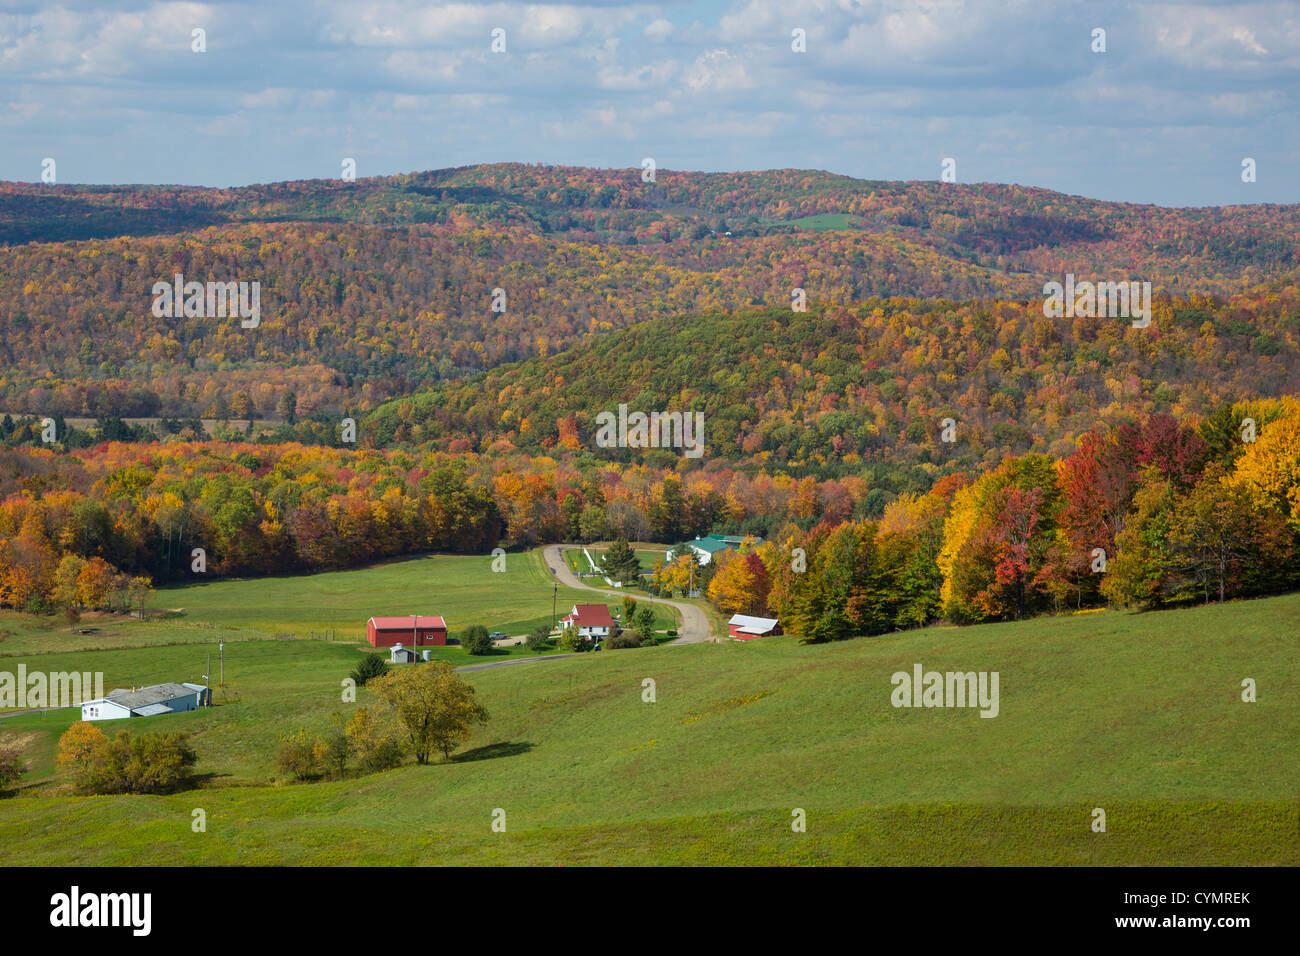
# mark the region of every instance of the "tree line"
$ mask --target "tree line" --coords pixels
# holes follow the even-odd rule
[[[814,641],[890,632],[943,619],[959,624],[1004,620],[1102,605],[1150,608],[1273,593],[1300,588],[1300,402],[1288,398],[1230,406],[1193,428],[1164,415],[1088,433],[1071,455],[1059,460],[1036,454],[1009,457],[984,475],[948,475],[923,495],[904,494],[889,503],[879,521],[820,522],[808,531],[785,527],[765,543],[752,538],[737,552],[725,552],[695,577],[721,611],[778,616],[786,631]],[[692,559],[683,552],[655,570],[659,588],[678,589]]]
[[[717,531],[800,543],[812,572],[790,580],[791,593],[815,579],[824,535],[837,543],[828,553],[847,554],[843,528],[857,528],[872,563],[892,570],[862,593],[903,595],[869,617],[872,628],[923,622],[943,613],[955,620],[982,620],[1110,599],[1161,603],[1189,599],[1192,580],[1205,598],[1281,588],[1298,492],[1295,398],[1232,403],[1193,423],[1159,413],[1091,429],[1062,460],[1036,453],[1008,457],[986,470],[877,470],[821,480],[716,464],[692,470],[500,453],[483,455],[213,442],[147,445],[110,443],[67,454],[32,448],[0,449],[0,605],[30,611],[139,608],[147,599],[151,582],[351,567],[390,557],[434,551],[487,554],[493,547],[622,539],[674,543]],[[780,566],[763,562],[774,582],[786,580]],[[1105,573],[1091,571],[1098,549],[1104,554]],[[764,593],[761,583],[732,590]]]

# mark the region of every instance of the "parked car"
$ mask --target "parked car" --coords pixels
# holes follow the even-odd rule
[[[494,640],[505,639],[510,637],[510,635],[504,632],[497,631],[493,632],[489,635],[490,639]]]

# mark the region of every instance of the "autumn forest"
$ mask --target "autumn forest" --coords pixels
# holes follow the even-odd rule
[[[1015,186],[872,182],[810,171],[716,174],[617,171],[503,164],[345,182],[312,181],[230,189],[0,186],[0,605],[36,613],[124,604],[145,587],[190,576],[192,550],[204,548],[209,574],[244,575],[339,568],[430,550],[474,553],[553,542],[676,541],[716,531],[751,536],[705,571],[682,555],[655,568],[648,588],[678,594],[695,581],[721,611],[779,615],[793,634],[819,641],[949,621],[963,624],[1108,604],[1152,608],[1300,588],[1300,212],[1290,205],[1179,209],[1101,202]],[[596,415],[617,407],[703,413],[706,453],[597,446]],[[149,289],[174,277],[261,283],[262,321],[252,329],[227,316],[155,318]],[[1044,315],[1042,286],[1065,275],[1153,283],[1152,320]]]

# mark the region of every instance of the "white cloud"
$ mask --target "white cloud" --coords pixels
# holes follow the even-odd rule
[[[741,92],[753,89],[754,84],[741,58],[725,49],[715,49],[702,54],[685,70],[684,83],[695,94],[718,93],[723,94]]]
[[[777,161],[851,171],[863,167],[863,149],[890,171],[933,178],[933,153],[944,143],[966,143],[958,155],[977,154],[988,179],[1052,170],[1077,179],[1072,191],[1099,194],[1095,184],[1116,180],[1121,162],[1085,164],[1049,153],[1073,142],[1086,156],[1096,142],[1139,163],[1164,153],[1160,182],[1180,189],[1212,162],[1187,144],[1188,128],[1205,129],[1208,144],[1232,148],[1244,138],[1271,168],[1282,169],[1300,150],[1293,117],[1300,102],[1300,9],[1292,2],[1140,3],[1102,0],[1084,5],[1054,0],[734,0],[719,9],[665,0],[638,2],[419,2],[415,0],[239,0],[196,3],[108,0],[12,0],[0,17],[0,122],[6,133],[0,173],[31,178],[29,155],[70,154],[68,167],[103,181],[264,181],[335,155],[348,134],[367,174],[481,160],[542,158],[519,151],[545,147],[549,161],[633,166],[645,150],[671,149],[675,167],[754,167]],[[258,148],[176,153],[172,128],[197,129],[229,146],[247,138]],[[190,54],[190,29],[208,29],[208,54]],[[1107,54],[1089,53],[1091,28],[1108,29]],[[491,29],[507,30],[508,55],[490,53]],[[807,30],[808,53],[791,53],[790,30]],[[1140,178],[1130,167],[1124,187]]]
[[[1286,74],[1294,84],[1294,71],[1300,68],[1300,10],[1291,2],[1220,6],[1157,5],[1139,9],[1138,20],[1141,31],[1155,41],[1144,46],[1144,53],[1196,73],[1236,75]]]
[[[654,41],[661,42],[667,40],[673,33],[675,28],[671,21],[661,18],[659,18],[648,24],[644,31],[644,35],[648,38]]]

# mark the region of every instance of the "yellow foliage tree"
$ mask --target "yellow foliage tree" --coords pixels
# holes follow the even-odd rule
[[[960,488],[953,496],[949,513],[944,523],[943,542],[936,561],[943,578],[940,594],[941,605],[946,607],[953,598],[953,569],[957,556],[974,531],[978,516],[978,493],[979,483]]]
[[[435,749],[441,751],[445,759],[469,734],[474,723],[484,723],[488,718],[487,710],[475,699],[475,688],[456,674],[450,664],[443,660],[390,672],[370,680],[367,684],[394,713],[407,733],[418,764],[425,764]]]
[[[757,585],[747,562],[737,553],[728,551],[719,554],[714,560],[720,563],[709,585],[708,597],[721,611],[740,614],[751,603]]]
[[[1300,531],[1300,412],[1295,412],[1264,425],[1255,441],[1248,444],[1237,462],[1232,479],[1233,483],[1244,485],[1254,490],[1286,515],[1292,527]]]
[[[91,759],[98,748],[107,743],[107,736],[90,722],[78,721],[70,726],[59,739],[56,754],[56,763],[62,768],[80,769]]]

